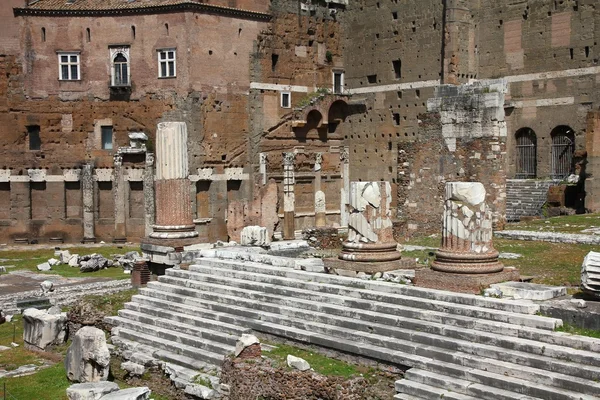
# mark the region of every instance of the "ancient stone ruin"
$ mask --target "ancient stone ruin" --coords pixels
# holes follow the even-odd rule
[[[447,182],[444,206],[441,248],[436,253],[436,257],[432,265],[432,269],[443,272],[474,274],[495,273],[503,270],[503,266],[498,260],[499,253],[494,249],[492,241],[492,214],[486,203],[486,190],[481,182]]]
[[[348,209],[348,240],[344,242],[342,251],[339,258],[346,261],[370,263],[392,262],[400,259],[401,255],[397,248],[397,244],[393,237],[390,204],[391,206],[391,185],[387,182],[351,182]]]

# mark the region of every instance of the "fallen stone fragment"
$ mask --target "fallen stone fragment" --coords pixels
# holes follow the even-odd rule
[[[26,348],[36,350],[45,350],[47,346],[60,344],[64,343],[66,336],[66,313],[50,314],[46,311],[40,310],[33,308],[29,308],[23,311],[23,324],[24,330],[23,337]]]
[[[40,271],[50,271],[51,269],[51,267],[49,263],[47,262],[43,262],[45,263],[39,264],[37,265],[37,269]]]
[[[146,372],[146,368],[142,365],[136,363],[134,362],[129,361],[121,363],[121,368],[129,373],[130,375],[141,376]]]
[[[213,399],[218,397],[218,393],[214,390],[205,386],[196,384],[189,384],[184,388],[184,393],[195,397],[201,399]]]
[[[65,251],[59,251],[55,252],[55,256],[57,257],[61,264],[68,264],[72,256],[68,250],[63,250]]]
[[[242,351],[248,347],[255,344],[260,344],[260,343],[259,339],[255,336],[250,334],[243,334],[240,338],[236,343],[235,351],[234,353],[235,357],[239,356]]]
[[[90,382],[88,383],[80,383],[72,385],[67,389],[66,393],[69,400],[98,400],[108,394],[119,390],[119,386],[113,382]]]
[[[79,255],[77,254],[73,254],[69,260],[68,263],[69,266],[74,267],[79,267],[80,259]]]
[[[40,283],[40,287],[42,291],[43,294],[46,294],[50,292],[54,291],[54,285],[52,281],[47,280]]]
[[[59,265],[60,263],[59,259],[51,258],[46,262],[51,266]]]
[[[65,360],[65,366],[68,379],[73,382],[90,382],[107,381],[109,370],[110,354],[107,346],[104,332],[98,328],[87,326],[77,331],[67,352]]]
[[[590,251],[583,260],[581,272],[581,289],[585,292],[596,297],[600,297],[600,279],[597,277],[600,276],[600,252]]]
[[[266,227],[256,226],[247,226],[242,229],[241,234],[241,246],[268,246],[270,243],[270,239],[268,231]]]
[[[101,398],[101,400],[146,400],[150,399],[151,390],[147,387],[139,387],[133,388],[125,389],[113,392],[106,395]]]
[[[301,371],[305,371],[310,369],[310,366],[308,362],[301,358],[293,356],[294,355],[288,355],[287,358],[287,363],[288,367],[296,369]]]
[[[81,264],[80,271],[83,272],[94,272],[106,268],[108,264],[108,260],[104,257],[100,255],[94,254],[86,262]]]

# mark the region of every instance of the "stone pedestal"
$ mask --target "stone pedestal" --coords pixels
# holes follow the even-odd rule
[[[441,247],[436,253],[436,258],[432,265],[433,270],[442,272],[470,274],[483,274],[501,272],[504,266],[498,262],[498,253],[494,248],[492,242],[492,213],[485,202],[486,192],[482,183],[476,182],[448,182],[446,186],[446,200],[444,204],[444,209]]]
[[[346,261],[363,262],[386,262],[398,260],[402,257],[393,238],[390,206],[391,202],[391,185],[387,182],[350,182],[348,226],[348,241],[344,242],[342,251],[339,258]]]
[[[153,227],[153,231],[149,236],[156,239],[181,239],[197,237],[192,215],[188,174],[187,130],[185,122],[164,122],[158,124],[156,139],[156,167],[155,190],[156,222]]]

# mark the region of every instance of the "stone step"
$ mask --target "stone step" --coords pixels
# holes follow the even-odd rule
[[[600,385],[587,380],[599,375],[600,369],[593,367],[582,369],[579,364],[556,361],[545,357],[531,356],[488,346],[482,350],[480,345],[465,343],[464,353],[455,349],[436,348],[435,344],[444,343],[450,348],[455,347],[450,340],[432,335],[416,332],[412,335],[412,341],[400,340],[393,336],[383,336],[369,331],[365,332],[357,331],[352,328],[342,328],[326,324],[313,322],[311,317],[299,318],[283,316],[268,312],[258,306],[258,310],[244,308],[247,304],[241,298],[232,306],[210,302],[206,302],[205,306],[211,309],[215,308],[221,313],[228,312],[233,316],[227,321],[250,327],[255,330],[270,333],[263,329],[261,323],[272,324],[320,333],[328,336],[360,341],[394,350],[400,351],[405,354],[416,354],[494,372],[502,375],[526,377],[550,385],[558,385],[576,390],[583,388],[589,391],[600,394]],[[524,364],[531,363],[539,368],[516,364],[514,362]],[[471,356],[471,352],[480,352],[482,356]],[[542,369],[552,369],[563,373],[546,371]],[[489,357],[496,357],[507,361],[498,360]],[[565,373],[575,375],[566,377]],[[205,315],[211,314],[207,309]],[[187,296],[195,296],[192,292]],[[582,375],[583,379],[576,376]]]
[[[195,308],[179,304],[177,310],[172,308],[168,309],[161,303],[155,304],[151,307],[140,303],[138,298],[134,294],[133,301],[124,304],[125,309],[139,312],[143,314],[150,315],[171,320],[175,322],[200,327],[207,329],[226,333],[230,335],[235,339],[243,334],[248,332],[248,330],[235,325],[223,323],[216,324],[211,320],[195,316],[192,313]],[[228,343],[235,345],[235,341]]]
[[[393,398],[393,400],[424,400],[425,398],[412,395],[403,393],[397,393]]]
[[[233,352],[233,347],[227,348],[223,346],[207,345],[207,340],[200,340],[193,337],[164,330],[155,329],[153,333],[142,332],[142,330],[151,331],[153,330],[139,326],[141,325],[127,322],[129,321],[123,320],[118,322],[125,326],[119,326],[117,335],[129,340],[138,342],[177,354],[181,354],[192,358],[196,358],[209,364],[220,365],[226,353]],[[220,353],[209,350],[216,348]],[[185,340],[185,344],[182,340],[181,339]]]
[[[416,368],[412,368],[406,372],[403,380],[396,381],[396,391],[402,391],[402,382],[406,380],[429,386],[433,388],[442,389],[452,392],[460,393],[465,395],[472,396],[478,399],[491,400],[544,400],[517,393],[478,384],[466,380],[445,376]]]
[[[212,364],[198,360],[195,356],[194,358],[164,350],[159,350],[154,352],[155,357],[172,365],[176,365],[187,370],[192,371],[196,371],[196,373],[206,373],[210,374],[218,372],[219,365]]]
[[[210,343],[215,342],[234,347],[239,335],[222,332],[230,326],[224,326],[222,331],[218,324],[213,324],[213,330],[202,326],[201,321],[199,326],[197,321],[193,318],[188,318],[186,323],[180,320],[165,318],[160,316],[160,310],[147,310],[148,312],[135,311],[127,308],[118,311],[118,316],[129,321],[145,325],[149,325],[164,329],[170,329],[176,332],[206,339]],[[117,320],[117,323],[122,323],[122,320]]]
[[[417,287],[388,282],[367,280],[322,273],[316,273],[262,264],[254,262],[234,260],[200,258],[196,259],[197,265],[216,267],[296,279],[300,280],[344,286],[359,289],[375,290],[381,292],[403,295],[470,306],[481,307],[510,312],[528,314],[535,314],[540,311],[539,305],[529,302],[501,299],[488,298],[480,296]],[[189,269],[193,271],[196,267],[192,264]]]
[[[428,399],[458,400],[478,400],[478,398],[451,391],[433,387],[428,385],[404,379],[396,382],[396,390],[408,395],[417,396],[417,398]],[[393,398],[396,400],[406,398],[397,395]]]
[[[277,310],[280,305],[289,306],[306,310],[335,314],[350,317],[357,315],[363,316],[376,321],[379,314],[385,315],[390,314],[410,318],[468,328],[472,328],[478,324],[483,325],[474,318],[444,314],[443,312],[436,312],[408,307],[372,302],[362,302],[352,299],[339,299],[333,298],[329,301],[323,301],[319,298],[305,300],[300,298],[268,294],[257,291],[206,283],[201,281],[185,280],[171,276],[162,276],[160,282],[149,282],[148,289],[159,288],[161,284],[169,285],[162,289],[177,294],[193,296],[204,299],[231,304],[236,304],[239,297],[244,297],[248,300],[252,300],[263,306],[265,310]],[[180,287],[184,280],[187,287]]]
[[[554,350],[553,346],[568,347],[590,353],[600,353],[600,340],[561,332],[555,332],[524,327],[520,327],[498,322],[481,320],[464,317],[456,317],[444,318],[433,313],[424,313],[419,310],[406,316],[399,312],[393,315],[372,311],[325,305],[317,307],[298,308],[290,315],[303,317],[307,313],[318,315],[323,314],[344,317],[367,322],[378,322],[387,325],[413,329],[417,331],[434,333],[466,340],[476,340],[485,344],[494,344],[511,349],[519,349],[519,346],[533,346],[535,354],[551,355]],[[187,305],[197,303],[194,297],[163,293],[161,300],[146,296],[135,295],[132,300],[151,309],[165,308],[164,312],[172,312],[204,318],[214,318],[214,309],[211,314],[206,314],[201,307]],[[229,313],[220,313],[217,320],[222,322],[231,321]],[[236,300],[232,299],[228,304],[236,304]],[[259,303],[265,307],[269,307],[265,303]],[[228,326],[232,326],[236,323],[232,321]],[[543,343],[551,344],[547,348]],[[141,293],[149,289],[141,289]],[[212,302],[204,300],[205,304]],[[228,332],[234,335],[238,332]],[[282,309],[277,307],[271,310]]]
[[[523,364],[538,368],[562,371],[573,369],[572,362],[596,366],[600,366],[600,355],[555,345],[545,344],[534,341],[459,328],[446,325],[372,313],[365,313],[355,310],[348,310],[342,315],[305,310],[281,305],[276,307],[265,307],[264,303],[238,298],[230,298],[227,303],[253,310],[260,310],[260,313],[243,310],[241,315],[256,318],[271,316],[270,322],[281,323],[275,318],[291,318],[325,324],[357,332],[364,332],[407,341],[440,347],[452,350],[461,350],[471,354],[476,354],[505,361],[526,360]],[[205,306],[224,310],[224,315],[236,313],[217,302],[204,300]],[[176,304],[162,300],[154,302],[156,306],[163,304],[171,310],[176,310]],[[135,301],[145,301],[153,304],[152,300],[136,297]],[[212,318],[208,312],[199,311],[205,318]],[[156,308],[149,305],[148,309],[150,313]],[[239,324],[234,320],[228,319],[233,324]],[[219,316],[219,320],[223,322],[223,316]],[[220,302],[225,298],[219,295]],[[548,358],[557,359],[550,362]],[[180,301],[186,301],[183,296]]]
[[[326,302],[337,304],[343,303],[358,308],[369,309],[373,302],[393,304],[425,310],[442,312],[539,328],[552,330],[561,325],[561,320],[533,315],[506,312],[499,310],[491,310],[486,308],[456,304],[435,300],[428,300],[411,296],[383,293],[370,290],[360,290],[339,286],[271,276],[267,275],[220,269],[197,265],[191,271],[177,270],[167,270],[167,275],[159,277],[159,281],[165,281],[173,276],[191,280],[190,283],[204,282],[217,287],[227,286],[239,289],[256,290],[269,294]]]

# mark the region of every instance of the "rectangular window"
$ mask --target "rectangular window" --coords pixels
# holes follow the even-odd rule
[[[159,74],[159,78],[168,78],[176,76],[176,49],[163,49],[158,51],[158,60]]]
[[[41,150],[40,128],[40,126],[38,125],[33,125],[31,126],[27,126],[27,130],[29,139],[29,150]]]
[[[394,73],[395,80],[396,79],[400,79],[401,77],[401,60],[394,60],[392,62]]]
[[[281,92],[281,107],[284,108],[290,108],[291,106],[291,93],[289,92]]]
[[[80,80],[80,53],[58,53],[59,73],[59,80]]]
[[[343,92],[344,78],[344,73],[342,72],[333,72],[333,90],[334,94],[342,94]]]
[[[111,126],[101,126],[101,145],[102,149],[107,150],[112,150],[113,148],[113,127]]]

